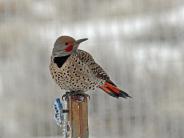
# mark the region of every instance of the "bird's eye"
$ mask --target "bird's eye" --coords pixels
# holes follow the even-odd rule
[[[65,45],[68,45],[68,42],[66,42]]]

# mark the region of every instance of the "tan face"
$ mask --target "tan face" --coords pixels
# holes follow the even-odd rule
[[[60,36],[56,41],[54,45],[53,51],[52,54],[54,57],[62,56],[66,56],[72,54],[73,51],[77,51],[76,50],[81,42],[85,41],[88,39],[86,38],[77,40],[77,41],[73,38],[69,36]]]
[[[58,45],[61,47],[62,47],[62,48],[65,52],[69,52],[70,53],[73,49],[75,43],[75,39],[69,36],[62,36],[58,38],[55,43],[55,46]]]

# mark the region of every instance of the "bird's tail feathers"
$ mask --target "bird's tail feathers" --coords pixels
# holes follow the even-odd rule
[[[106,82],[105,83],[105,84],[99,87],[108,94],[112,96],[117,98],[121,97],[126,98],[133,98],[130,96],[125,92],[121,90],[116,86],[110,83]]]

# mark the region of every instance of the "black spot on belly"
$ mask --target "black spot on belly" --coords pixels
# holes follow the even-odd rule
[[[54,58],[54,63],[56,63],[59,68],[62,67],[62,66],[68,58],[70,55],[67,56],[57,57]]]

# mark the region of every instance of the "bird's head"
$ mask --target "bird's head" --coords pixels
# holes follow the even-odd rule
[[[89,39],[85,38],[77,40],[76,40],[73,38],[69,36],[60,36],[55,42],[54,47],[52,52],[52,56],[54,57],[58,57],[70,55],[75,52],[76,52],[77,49],[80,43]]]

